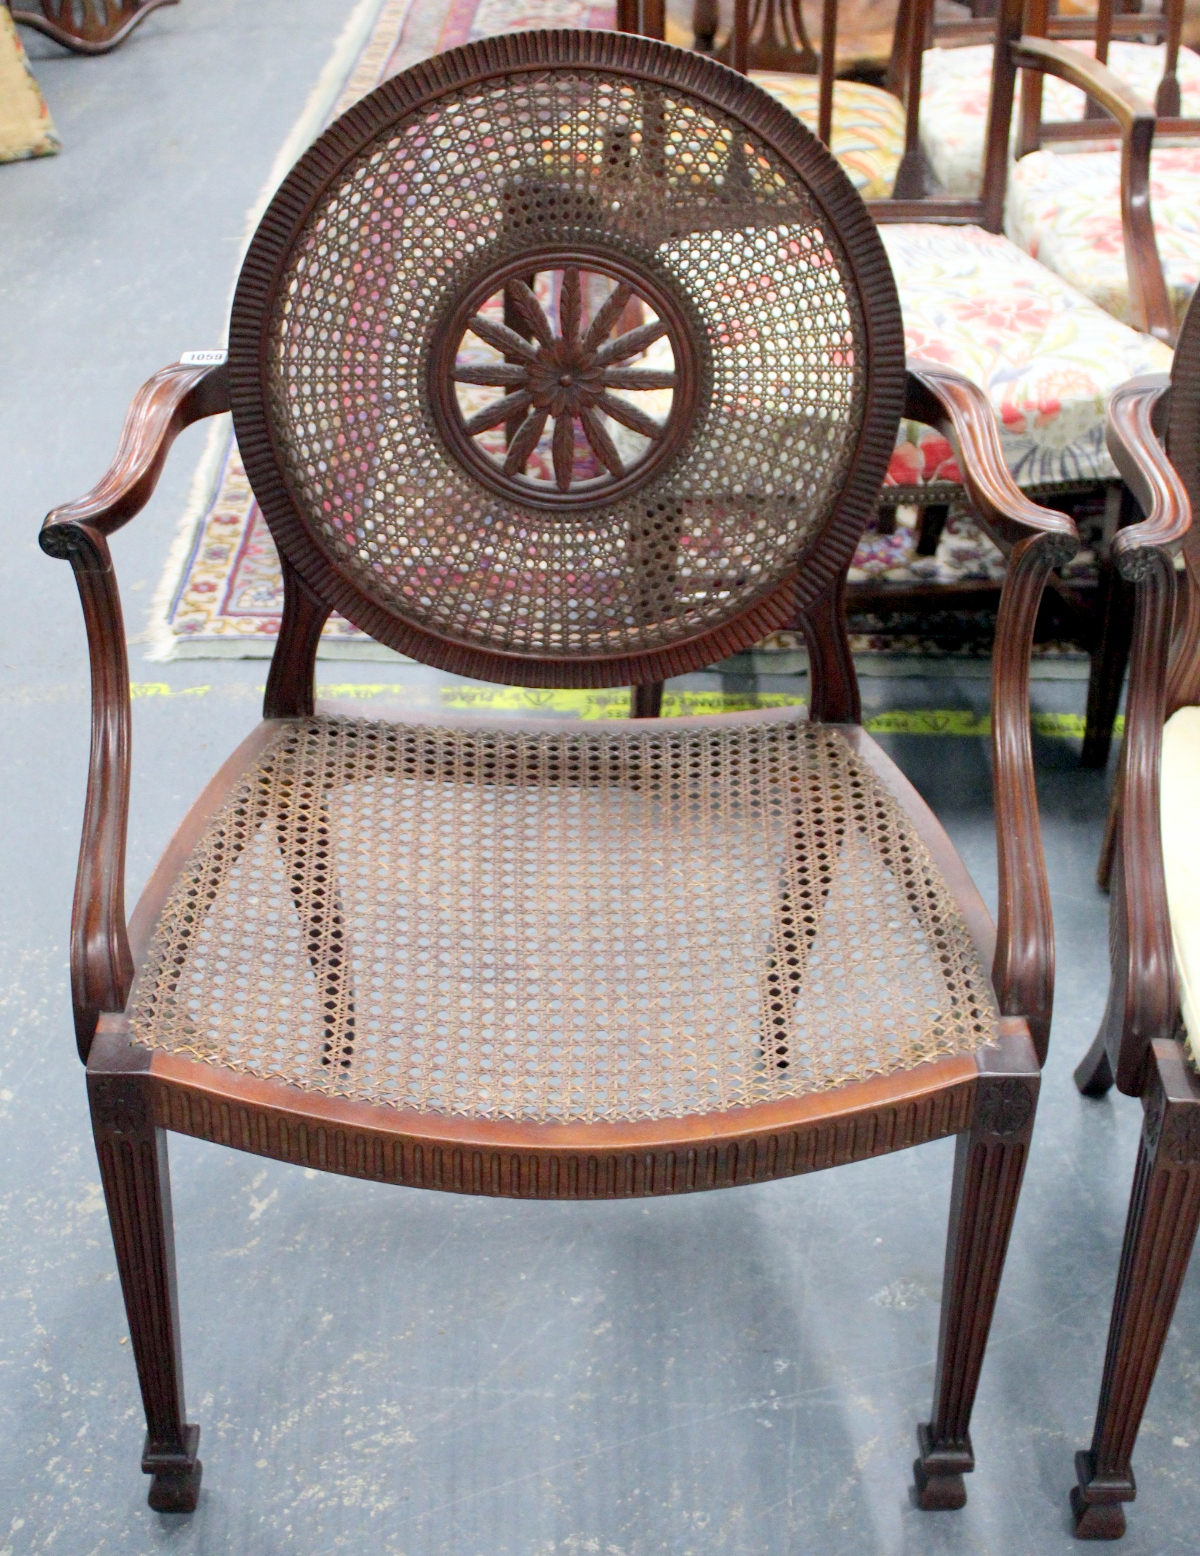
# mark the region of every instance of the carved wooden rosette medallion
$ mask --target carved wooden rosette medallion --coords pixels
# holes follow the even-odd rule
[[[1184,1111],[1174,1113],[1166,1125],[1160,1147],[1175,1165],[1182,1168],[1200,1165],[1200,1109],[1189,1108]]]
[[[559,511],[608,503],[648,483],[679,452],[700,411],[700,355],[693,325],[671,288],[611,254],[553,250],[532,252],[508,261],[472,284],[434,329],[429,362],[429,399],[434,418],[449,450],[485,487],[525,506]],[[548,443],[550,470],[543,476],[529,466],[536,451]],[[481,387],[495,391],[484,405],[471,409]],[[529,283],[541,278],[547,309]],[[652,361],[642,360],[661,341]]]
[[[992,1080],[982,1079],[979,1085],[976,1118],[977,1129],[1004,1139],[1019,1134],[1028,1124],[1033,1108],[1033,1102],[1026,1082],[1019,1079]]]

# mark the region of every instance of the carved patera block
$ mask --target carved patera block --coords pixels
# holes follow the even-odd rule
[[[97,1129],[114,1134],[144,1135],[154,1124],[150,1093],[144,1076],[128,1076],[91,1081],[91,1107],[94,1124]]]
[[[1027,1126],[1033,1111],[1033,1103],[1027,1083],[1017,1078],[1006,1079],[983,1077],[978,1084],[975,1124],[977,1129],[1004,1138],[1016,1135]]]
[[[1160,1147],[1176,1165],[1182,1167],[1200,1164],[1200,1108],[1189,1106],[1170,1117],[1165,1126]]]

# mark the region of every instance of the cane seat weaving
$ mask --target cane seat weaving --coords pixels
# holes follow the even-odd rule
[[[335,1095],[466,1116],[590,1122],[684,1116],[810,1093],[987,1045],[998,1019],[991,987],[953,897],[903,809],[835,727],[736,714],[725,718],[556,727],[426,727],[333,717],[285,723],[206,828],[163,909],[129,1007],[138,1042]]]
[[[818,587],[852,551],[887,464],[902,392],[902,347],[888,263],[866,212],[830,155],[788,112],[743,79],[697,58],[685,75],[645,38],[551,32],[489,40],[386,83],[329,131],[283,185],[251,246],[236,295],[229,345],[233,411],[245,466],[280,551],[337,610],[387,645],[459,673],[524,684],[629,684],[701,667],[781,626],[792,612],[792,585]],[[573,68],[534,70],[559,51]]]

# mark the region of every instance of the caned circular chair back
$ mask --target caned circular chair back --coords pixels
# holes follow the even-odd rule
[[[902,402],[905,366],[898,304],[886,257],[865,207],[833,159],[796,119],[743,77],[700,57],[649,40],[609,33],[545,32],[495,37],[441,56],[387,82],[333,125],[305,155],[273,199],[248,252],[235,299],[229,348],[234,421],[246,468],[279,549],[321,599],[386,645],[452,671],[520,685],[641,684],[707,665],[775,629],[847,567],[886,470]]]

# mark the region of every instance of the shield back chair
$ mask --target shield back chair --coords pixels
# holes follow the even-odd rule
[[[780,101],[830,148],[865,200],[906,196],[919,188],[913,141],[910,155],[904,105],[890,81],[886,87],[869,80],[844,78],[840,73],[836,5],[824,7],[818,48],[813,47],[799,0],[735,0],[735,20],[719,43],[717,0],[695,0],[693,30],[697,49],[740,71]],[[626,31],[626,13],[618,9],[618,26]],[[629,0],[630,15],[636,0]]]
[[[3,0],[9,5],[15,21],[38,31],[74,52],[84,54],[104,54],[117,47],[149,14],[163,5],[178,4],[180,0]]]
[[[74,567],[89,632],[94,734],[70,946],[76,1028],[147,1424],[151,1506],[186,1512],[199,1494],[198,1430],[184,1410],[166,1144],[168,1130],[350,1176],[463,1193],[584,1201],[750,1185],[957,1136],[933,1415],[920,1430],[916,1479],[922,1507],[959,1507],[973,1458],[968,1425],[1030,1136],[1051,1011],[1054,951],[1028,732],[1029,647],[1045,577],[1078,543],[1070,519],[1030,504],[1007,476],[986,400],[937,363],[905,370],[899,312],[885,253],[863,203],[823,147],[768,95],[703,57],[619,33],[541,32],[491,38],[430,60],[387,82],[326,130],[282,184],[249,247],[234,299],[227,362],[186,359],[154,376],[134,400],[113,466],[92,494],[47,516],[41,545]],[[177,431],[226,407],[281,556],[287,599],[260,725],[220,770],[180,827],[127,924],[122,896],[130,762],[128,665],[107,537],[144,507]],[[878,494],[902,411],[953,438],[973,500],[1009,559],[995,655],[993,733],[1000,906],[996,927],[933,814],[863,729],[841,606],[846,570]],[[444,669],[517,685],[635,687],[717,661],[791,618],[799,603],[814,679],[808,711],[589,723],[393,714],[368,720],[313,701],[316,639],[332,608],[392,647]]]
[[[1096,1040],[1075,1073],[1082,1093],[1100,1097],[1113,1085],[1142,1101],[1144,1116],[1113,1306],[1092,1445],[1076,1455],[1077,1485],[1071,1490],[1077,1535],[1117,1539],[1125,1530],[1124,1504],[1137,1494],[1131,1463],[1138,1432],[1194,1243],[1200,1212],[1200,779],[1200,530],[1190,523],[1200,497],[1200,304],[1193,302],[1183,324],[1171,377],[1149,378],[1126,386],[1112,401],[1109,436],[1113,452],[1147,517],[1118,536],[1118,556],[1137,598],[1119,797],[1111,831],[1111,981],[1107,1008]]]
[[[916,0],[899,14],[891,74],[904,103],[908,191],[869,200],[897,280],[908,354],[952,366],[985,390],[996,416],[1006,460],[1019,485],[1038,500],[1094,516],[1088,556],[1050,580],[1044,631],[1051,636],[1071,635],[1085,646],[1091,659],[1082,763],[1093,768],[1106,764],[1124,676],[1130,617],[1126,593],[1108,555],[1108,536],[1134,512],[1104,445],[1104,413],[1111,392],[1133,376],[1170,367],[1166,344],[1122,324],[1001,234],[1023,0],[1003,0],[993,19],[969,24],[990,29],[994,42],[990,80],[979,93],[988,127],[979,144],[983,175],[968,195],[937,188],[921,152],[922,48],[932,9],[930,0]],[[999,601],[999,557],[974,554],[969,577],[939,578],[935,558],[952,508],[963,509],[963,486],[947,442],[936,430],[904,418],[886,483],[875,533],[887,537],[899,506],[909,504],[921,514],[904,569],[894,566],[889,543],[867,538],[863,557],[882,551],[892,574],[852,581],[846,599],[853,610],[993,610]],[[738,0],[726,46],[733,63],[745,67],[769,10]],[[823,0],[821,82],[826,104],[837,52],[837,0]],[[953,555],[962,523],[956,517],[946,541]],[[1146,149],[1151,121],[1139,121],[1139,147]],[[828,114],[813,126],[828,145]],[[1099,68],[1080,55],[1080,72]]]

